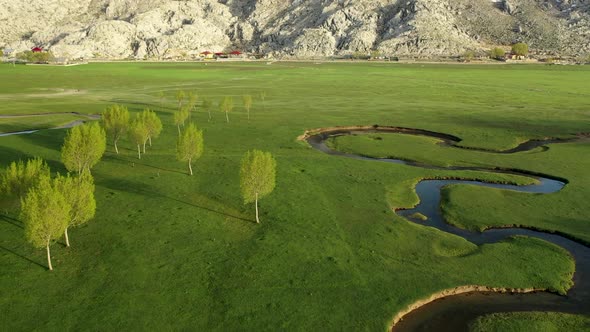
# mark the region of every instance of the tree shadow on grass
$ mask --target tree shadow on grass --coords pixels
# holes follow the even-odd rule
[[[183,172],[178,170],[168,169],[152,165],[150,165],[146,163],[142,160],[133,158],[129,159],[115,154],[108,154],[110,155],[104,157],[105,160],[109,160],[108,159],[129,164],[137,165],[140,166],[155,169],[162,171],[181,174],[186,174],[186,172]]]
[[[0,214],[0,220],[4,221],[7,224],[14,226],[20,229],[21,231],[24,230],[24,226],[22,222],[19,220],[15,218],[9,216],[5,214]],[[16,256],[29,262],[39,266],[45,269],[47,269],[47,267],[29,258],[24,255],[19,253],[12,249],[6,247],[2,245],[0,245],[0,249],[1,249]]]
[[[38,145],[46,148],[51,150],[60,151],[64,141],[68,129],[46,129],[44,130],[40,130],[31,134],[21,135],[26,139],[33,143],[34,145]]]
[[[0,245],[0,249],[1,249],[14,255],[31,263],[41,267],[44,269],[47,269],[47,266],[46,266],[27,257],[16,252],[15,251],[5,247],[2,245]]]
[[[149,109],[158,112],[164,111],[168,113],[169,112],[176,111],[177,107],[172,106],[165,104],[160,104],[159,102],[155,103],[143,102],[133,100],[117,99],[110,100],[108,101],[118,104],[130,105],[134,106],[129,108],[132,110],[135,109],[138,111],[145,109]]]
[[[120,179],[114,179],[110,180],[106,180],[100,181],[100,184],[110,189],[125,192],[131,193],[148,197],[168,200],[183,204],[203,210],[230,218],[248,222],[256,223],[256,221],[217,210],[213,208],[189,202],[154,191],[150,186],[136,182]]]
[[[21,150],[18,150],[4,146],[0,146],[0,168],[3,164],[4,165],[8,166],[12,161],[25,160],[33,158],[31,155]]]
[[[5,214],[0,214],[0,220],[19,228],[24,229],[24,224],[19,220],[9,216]]]

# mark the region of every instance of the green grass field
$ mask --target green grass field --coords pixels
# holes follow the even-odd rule
[[[164,132],[142,160],[137,160],[135,148],[127,141],[119,142],[120,155],[114,154],[112,143],[93,173],[97,187],[97,217],[87,225],[70,231],[71,249],[66,249],[61,242],[52,247],[55,272],[45,270],[45,252],[28,246],[12,202],[4,199],[0,205],[0,302],[5,330],[63,329],[78,330],[385,330],[396,313],[415,301],[445,288],[475,284],[499,287],[542,287],[564,293],[570,286],[575,264],[564,250],[541,240],[520,237],[479,248],[464,239],[409,222],[395,215],[391,208],[416,204],[413,186],[422,177],[459,177],[528,183],[528,178],[471,171],[440,171],[327,156],[295,139],[307,129],[340,125],[393,125],[439,131],[465,138],[462,145],[496,149],[508,148],[526,139],[589,132],[589,67],[356,64],[256,63],[160,64],[126,63],[66,67],[0,66],[4,79],[0,81],[0,115],[63,112],[97,113],[113,103],[122,103],[134,113],[148,107],[157,111],[164,123]],[[489,218],[503,217],[509,225],[528,222],[523,218],[551,213],[543,227],[559,229],[589,240],[589,213],[579,199],[588,193],[584,185],[584,165],[588,165],[588,144],[569,144],[503,158],[463,150],[468,163],[517,167],[568,178],[570,184],[560,193],[549,195],[514,194],[481,188],[454,187],[444,210],[454,222],[470,227],[489,224]],[[193,91],[217,103],[224,95],[232,95],[237,105],[226,124],[224,114],[214,109],[212,122],[200,107],[191,118],[204,131],[205,153],[193,166],[196,175],[189,177],[186,164],[175,161],[174,150],[177,132],[173,122],[177,90]],[[261,225],[254,224],[254,206],[243,204],[239,192],[239,162],[248,149],[271,151],[278,162],[276,191],[261,201]],[[44,130],[31,135],[0,137],[0,166],[4,167],[14,160],[38,156],[46,159],[54,172],[66,171],[58,158],[66,130]],[[256,98],[249,121],[239,103],[243,94],[257,95],[261,90],[267,94],[265,103]],[[448,149],[438,148],[428,161],[454,164],[463,162]],[[412,158],[413,152],[431,143],[404,138],[401,157]],[[48,96],[43,89],[60,89],[77,93]],[[374,142],[366,139],[359,147],[370,149]],[[163,101],[157,97],[161,90],[167,95]]]
[[[472,332],[492,332],[496,331],[501,332],[538,331],[550,332],[590,331],[590,316],[568,314],[551,312],[540,313],[530,312],[519,312],[506,314],[504,313],[487,315],[479,318],[472,324],[471,328]]]

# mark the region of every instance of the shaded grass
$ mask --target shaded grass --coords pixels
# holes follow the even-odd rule
[[[545,331],[549,332],[568,331],[590,331],[590,317],[585,315],[578,315],[555,312],[517,312],[513,313],[496,313],[477,318],[470,326],[471,331],[476,332],[481,332],[504,331],[508,332],[515,331]]]
[[[74,115],[53,115],[49,116],[35,116],[11,118],[0,118],[0,133],[8,133],[29,130],[54,128],[62,126],[78,120],[83,120],[87,119],[86,117]]]
[[[412,66],[284,63],[212,64],[97,64],[64,68],[19,67],[7,74],[12,78],[0,82],[3,93],[18,93],[23,89],[56,87],[87,90],[83,97],[29,101],[15,100],[0,105],[0,114],[28,113],[37,108],[95,113],[114,101],[124,101],[133,113],[151,106],[164,120],[164,131],[141,161],[135,159],[135,148],[127,141],[120,142],[121,155],[115,155],[110,144],[102,161],[93,169],[97,188],[97,218],[86,225],[70,231],[72,249],[57,244],[52,248],[55,272],[49,273],[35,263],[44,264],[44,253],[27,246],[20,228],[8,222],[0,222],[0,286],[4,328],[8,330],[58,329],[192,330],[384,330],[395,313],[415,301],[439,290],[470,284],[515,288],[542,287],[563,292],[570,286],[575,264],[564,250],[540,240],[519,237],[480,247],[453,235],[411,223],[395,215],[390,207],[412,206],[416,201],[413,185],[421,178],[462,177],[528,183],[530,178],[478,172],[441,171],[333,157],[319,153],[294,139],[306,129],[336,125],[379,123],[436,130],[466,137],[465,143],[499,149],[513,144],[520,137],[534,137],[583,131],[589,127],[581,121],[588,101],[581,83],[587,80],[589,71],[540,67]],[[223,113],[214,110],[211,123],[200,107],[191,117],[204,132],[205,153],[194,165],[195,177],[186,176],[186,164],[174,161],[174,148],[177,134],[172,117],[175,107],[174,93],[179,89],[194,91],[217,102],[223,96],[267,91],[267,104],[255,101],[250,122],[238,104],[226,125]],[[244,152],[254,148],[272,152],[278,163],[277,188],[261,202],[261,226],[253,223],[253,205],[243,205],[239,192],[239,164]],[[0,138],[0,166],[20,158],[37,155],[47,160],[54,171],[65,172],[58,158],[64,130],[49,130],[27,135]],[[548,129],[526,121],[534,112],[548,121],[564,121]],[[458,115],[486,120],[488,125],[477,127],[455,122]],[[544,92],[529,91],[531,87],[548,88],[556,79],[564,78],[548,98]],[[502,114],[520,118],[518,129],[503,125]],[[535,105],[525,109],[510,107],[524,100]],[[161,107],[157,95],[160,90],[167,95]],[[485,87],[479,83],[483,74],[491,78]],[[527,83],[511,81],[525,75]],[[543,169],[537,160],[529,167]],[[494,104],[499,94],[506,100]],[[13,211],[8,217],[18,219]]]

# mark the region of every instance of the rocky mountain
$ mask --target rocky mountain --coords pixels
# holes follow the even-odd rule
[[[233,49],[270,54],[300,57],[343,55],[358,51],[378,50],[388,55],[427,57],[457,55],[467,50],[486,50],[494,46],[508,45],[520,41],[528,43],[531,48],[541,53],[567,55],[586,55],[590,53],[590,0],[31,0],[30,0],[0,0],[0,48],[10,48],[16,51],[29,49],[34,46],[49,48],[57,56],[90,58],[94,57],[127,58],[163,57],[200,52],[204,50],[219,51]]]

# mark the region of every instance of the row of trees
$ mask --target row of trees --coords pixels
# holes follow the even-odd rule
[[[113,142],[116,154],[119,154],[118,145],[118,141],[123,137],[128,136],[129,140],[137,146],[138,154],[138,158],[141,159],[142,150],[141,148],[143,145],[143,153],[146,153],[146,145],[149,141],[149,145],[152,146],[152,140],[159,136],[163,128],[162,122],[154,111],[146,109],[141,113],[136,114],[134,118],[130,121],[130,114],[126,107],[119,105],[114,105],[107,108],[102,115],[102,122],[106,131]]]
[[[511,54],[518,56],[524,56],[528,55],[529,49],[528,50],[528,45],[524,43],[517,43],[512,45],[511,50]],[[489,53],[490,58],[500,60],[504,59],[506,53],[504,49],[499,47],[498,47],[491,49]]]
[[[276,162],[270,153],[255,150],[247,152],[242,161],[240,176],[241,180],[240,186],[245,204],[255,203],[256,215],[256,221],[259,223],[258,200],[274,190],[276,174]],[[162,130],[162,123],[154,111],[146,110],[136,116],[128,128],[129,114],[127,109],[122,106],[115,105],[108,108],[103,114],[103,125],[115,143],[115,148],[117,152],[116,143],[121,136],[128,130],[133,141],[137,144],[139,157],[141,158],[140,144],[143,144],[145,154],[145,143],[149,140],[151,147],[151,138],[159,135]],[[179,161],[187,162],[190,176],[194,175],[192,164],[203,155],[204,148],[203,132],[197,128],[196,124],[190,122],[183,130],[179,129],[189,117],[190,111],[198,98],[189,98],[188,104],[184,104],[185,93],[181,91],[177,95],[179,111],[175,113],[174,119],[178,129],[179,135],[176,146],[176,156]],[[225,97],[220,104],[227,115],[233,108],[233,98]],[[252,97],[248,95],[243,98],[245,109],[249,111],[252,104]],[[261,94],[262,101],[265,98],[266,94]]]
[[[49,270],[53,270],[51,259],[50,244],[63,236],[67,247],[70,247],[69,228],[81,225],[89,221],[95,216],[96,206],[94,180],[90,171],[101,160],[106,148],[106,135],[102,127],[97,122],[71,128],[68,132],[61,150],[61,159],[68,172],[65,176],[58,174],[52,178],[50,168],[40,157],[26,161],[12,162],[7,168],[0,180],[0,189],[4,195],[11,196],[16,199],[20,217],[24,225],[25,237],[34,246],[38,248],[46,247]]]
[[[97,123],[92,123],[74,127],[68,131],[61,150],[61,159],[68,172],[65,176],[58,174],[53,178],[47,164],[39,158],[11,163],[0,178],[0,190],[5,194],[14,196],[18,202],[27,240],[36,247],[46,249],[49,270],[53,270],[51,259],[50,245],[63,236],[67,247],[71,247],[68,229],[86,223],[95,216],[96,206],[94,180],[90,171],[101,159],[106,149],[107,131],[115,144],[115,149],[118,154],[117,141],[127,133],[138,146],[139,157],[141,158],[141,144],[145,153],[145,144],[162,131],[162,123],[155,113],[149,109],[139,113],[130,122],[128,110],[121,106],[115,105],[106,109],[103,115],[103,127]],[[240,189],[245,204],[254,203],[257,223],[260,223],[258,201],[274,190],[276,175],[276,162],[270,153],[254,150],[247,152],[242,160],[240,172]],[[203,134],[194,123],[189,123],[179,136],[177,142],[176,153],[179,160],[188,162],[189,174],[193,175],[192,162],[202,156],[204,145]]]
[[[528,45],[524,43],[517,43],[511,46],[511,54],[518,56],[526,56],[528,53]],[[495,47],[488,52],[488,54],[491,59],[502,60],[505,58],[506,52],[503,48]],[[466,61],[472,61],[476,56],[476,52],[472,50],[468,50],[463,53],[461,58]]]
[[[276,161],[270,153],[257,150],[247,151],[241,162],[240,177],[240,185],[242,197],[245,204],[255,203],[256,222],[260,223],[258,207],[258,200],[271,193],[274,189],[276,181]],[[202,131],[197,129],[196,124],[190,123],[178,138],[177,145],[177,157],[179,161],[188,161],[189,174],[193,176],[192,161],[201,157],[204,149],[204,143]]]
[[[196,110],[199,99],[198,94],[192,92],[178,91],[175,96],[178,109],[174,115],[174,121],[180,136],[180,128],[190,117],[191,112]],[[218,109],[225,114],[226,122],[230,123],[229,114],[234,110],[234,99],[230,96],[226,96],[221,99],[218,104]],[[248,120],[250,120],[250,111],[253,105],[253,95],[242,95],[242,104],[247,113]],[[208,114],[208,121],[212,120],[211,112],[213,104],[209,99],[203,99],[201,106]],[[263,91],[258,94],[259,99],[262,101],[263,107],[265,106],[266,92]],[[160,92],[158,95],[162,107],[165,96],[164,93]]]

